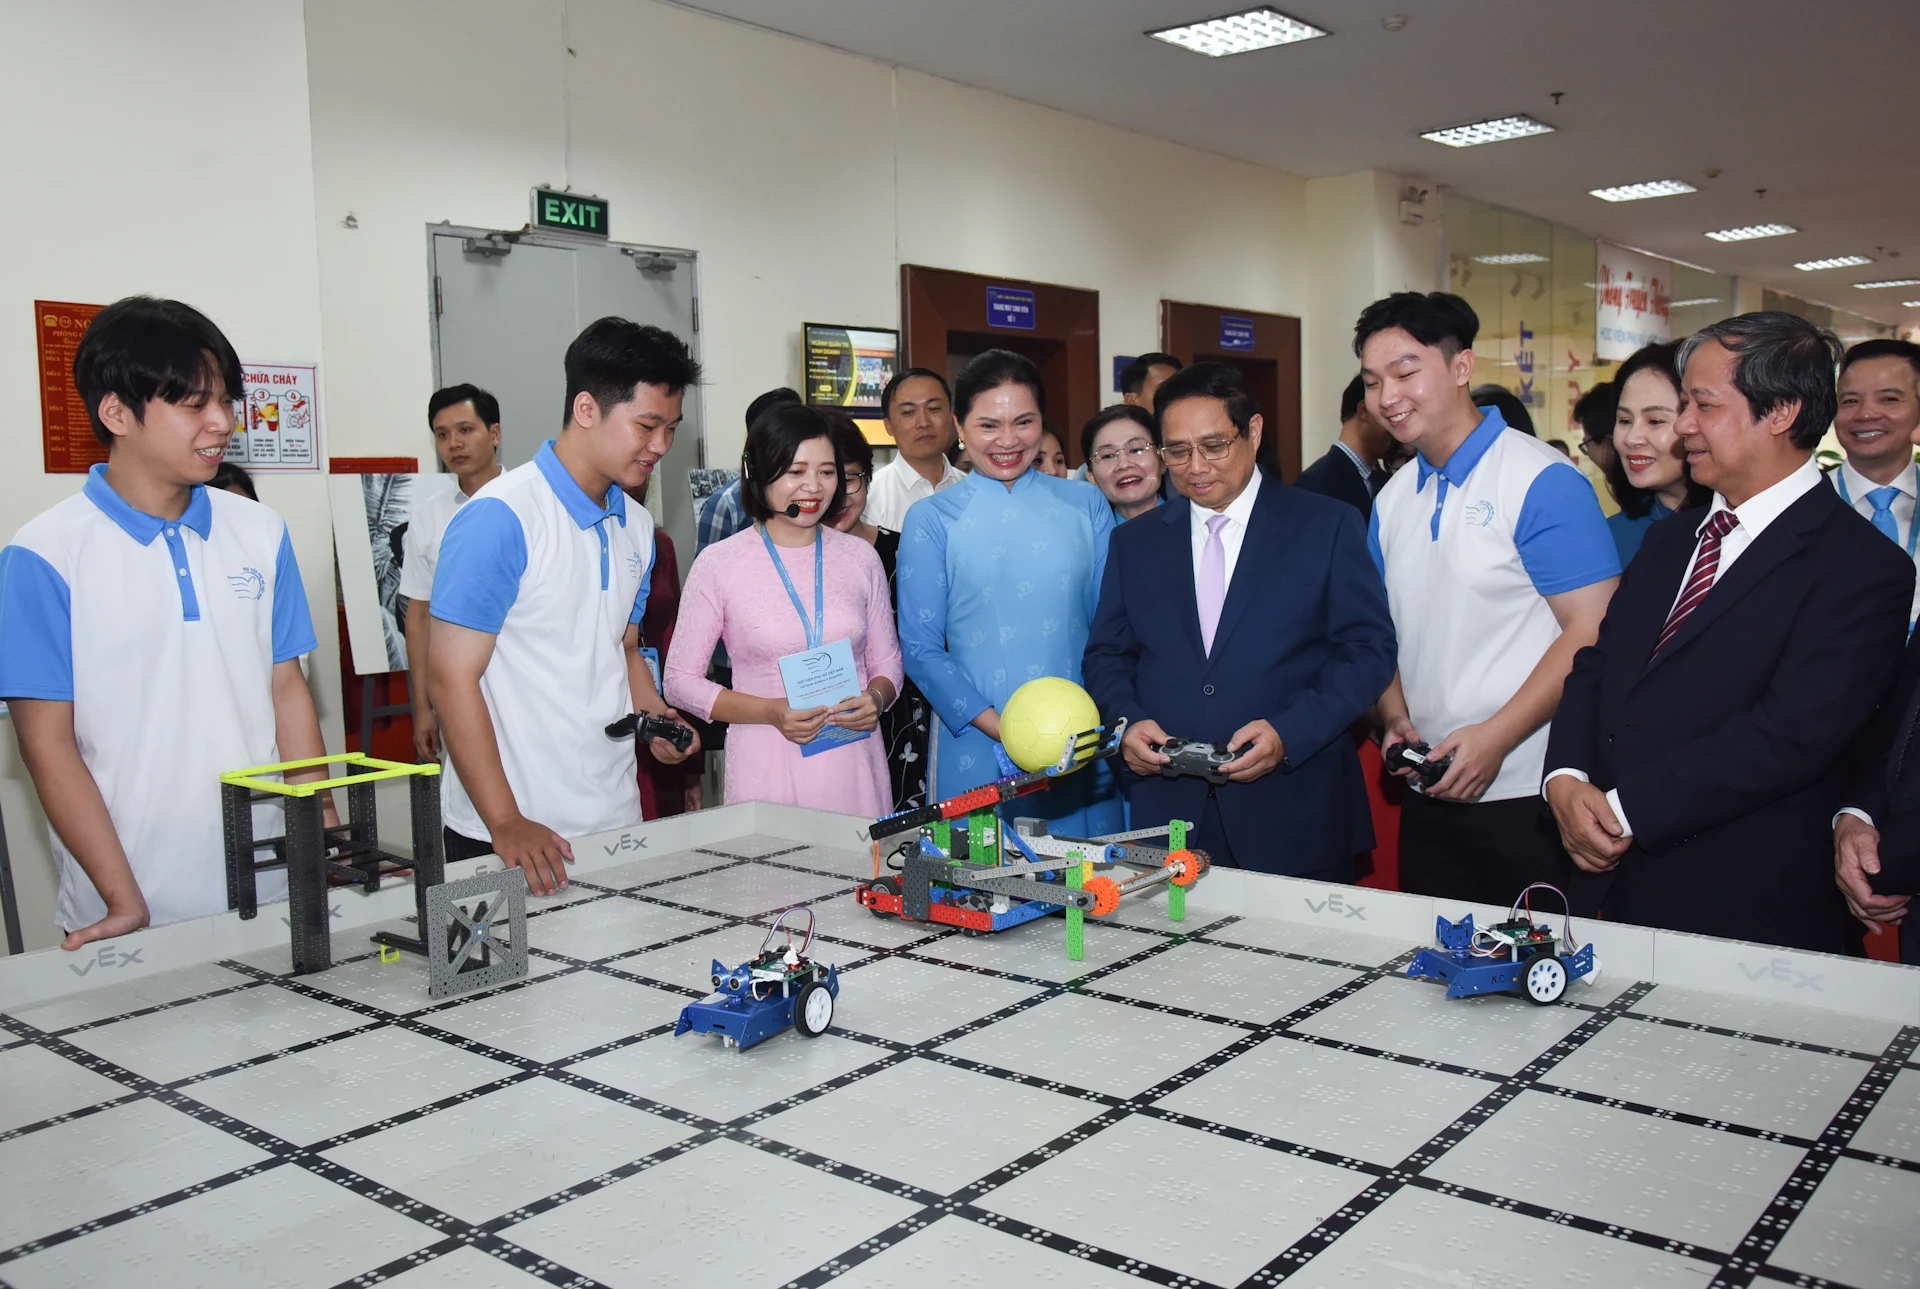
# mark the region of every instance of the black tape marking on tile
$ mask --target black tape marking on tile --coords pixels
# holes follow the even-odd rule
[[[1773,1209],[1785,1206],[1787,1224],[1837,1157],[1919,1172],[1920,1163],[1861,1151],[1846,1144],[1901,1068],[1914,1068],[1920,1029],[1909,1028],[1880,1057],[1625,1010],[1652,988],[1642,983],[1603,1006],[1568,1002],[1590,1018],[1515,1075],[1507,1076],[1293,1031],[1291,1027],[1379,980],[1403,974],[1410,952],[1373,966],[1220,939],[1215,934],[1242,919],[1231,916],[1170,929],[1127,923],[1102,924],[1146,937],[1141,949],[1061,982],[917,952],[955,932],[929,923],[925,935],[892,948],[823,936],[864,956],[839,965],[843,974],[896,957],[1030,986],[1037,993],[914,1044],[840,1028],[833,1032],[876,1049],[873,1061],[723,1123],[598,1082],[564,1067],[668,1033],[663,1024],[543,1063],[434,1026],[433,1014],[568,974],[592,972],[685,997],[705,992],[623,968],[621,961],[736,927],[762,928],[780,909],[742,915],[682,904],[654,891],[689,880],[761,865],[847,883],[847,875],[776,860],[812,848],[799,845],[752,858],[700,847],[723,863],[622,889],[575,881],[592,895],[537,909],[533,917],[618,898],[698,915],[709,925],[593,960],[532,948],[559,969],[487,991],[397,1013],[242,963],[220,963],[250,980],[51,1033],[11,1020],[23,1043],[34,1043],[128,1087],[126,1094],[0,1135],[1,1142],[149,1096],[268,1152],[268,1159],[1,1252],[0,1264],[291,1163],[444,1233],[447,1238],[341,1283],[372,1285],[467,1246],[549,1281],[588,1288],[599,1283],[511,1242],[500,1231],[722,1138],[921,1204],[921,1210],[789,1283],[820,1286],[948,1214],[1155,1283],[1203,1289],[1204,1281],[993,1213],[973,1202],[1134,1113],[1354,1172],[1369,1182],[1337,1215],[1244,1282],[1251,1287],[1282,1281],[1402,1187],[1426,1190],[1722,1266],[1722,1284],[1743,1286],[1756,1277],[1802,1284],[1817,1280],[1767,1264],[1425,1176],[1423,1170],[1525,1089],[1808,1149],[1807,1157],[1748,1240],[1764,1258],[1786,1229]],[[687,1127],[689,1137],[481,1223],[467,1223],[317,1156],[326,1151],[536,1077],[550,1079]],[[915,1057],[1086,1100],[1092,1118],[947,1197],[759,1135],[756,1124]],[[1489,1096],[1394,1169],[1235,1128],[1151,1104],[1274,1036],[1495,1083]],[[1819,1142],[1557,1087],[1541,1081],[1546,1072],[1609,1022],[1623,1018],[1875,1062],[1873,1070]],[[496,1061],[513,1071],[498,1079],[300,1148],[195,1101],[183,1087],[390,1025]],[[948,1043],[1070,992],[1242,1030],[1233,1042],[1133,1097],[1122,1098],[935,1050]],[[166,1083],[155,1083],[65,1041],[64,1036],[247,989],[277,987],[365,1016],[370,1023]],[[1189,942],[1352,971],[1356,977],[1266,1025],[1102,991],[1098,980]],[[859,881],[819,899],[843,898]]]

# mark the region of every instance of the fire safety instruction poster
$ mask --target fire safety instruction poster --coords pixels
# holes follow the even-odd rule
[[[239,425],[225,458],[252,471],[319,472],[322,466],[317,390],[317,368],[313,365],[243,363],[244,396]]]

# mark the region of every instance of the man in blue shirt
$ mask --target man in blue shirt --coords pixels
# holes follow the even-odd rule
[[[1432,758],[1451,758],[1450,768],[1430,787],[1410,793],[1403,807],[1400,858],[1403,890],[1503,905],[1530,882],[1562,880],[1568,864],[1539,799],[1548,726],[1576,651],[1593,641],[1619,576],[1618,556],[1591,486],[1559,450],[1506,424],[1498,407],[1477,408],[1471,396],[1477,316],[1464,300],[1451,294],[1398,293],[1367,306],[1356,325],[1355,350],[1361,359],[1368,411],[1417,459],[1392,477],[1376,497],[1368,536],[1386,584],[1399,650],[1399,667],[1378,706],[1387,744],[1430,742]]]
[[[491,852],[525,871],[531,890],[546,895],[565,887],[572,838],[638,823],[641,810],[631,746],[607,737],[604,727],[635,711],[673,718],[638,648],[652,566],[654,524],[644,508],[627,506],[625,489],[640,490],[672,445],[686,387],[698,381],[700,369],[681,340],[658,328],[610,317],[591,323],[566,351],[568,424],[528,462],[483,486],[449,523],[432,588],[429,685],[456,774],[443,778],[442,799],[450,860]],[[656,737],[650,751],[665,765],[699,753],[698,739],[684,752]]]
[[[80,492],[26,523],[0,555],[0,698],[8,702],[26,764],[49,823],[61,879],[56,914],[68,950],[144,927],[217,912],[227,907],[219,775],[227,771],[326,754],[299,658],[317,644],[285,521],[257,502],[204,485],[215,475],[237,422],[243,372],[231,343],[206,316],[177,301],[130,296],[99,313],[74,355],[73,379],[109,461],[93,468]],[[261,805],[253,813],[256,838],[278,837],[284,824],[278,806]],[[285,894],[283,873],[260,879],[261,899]],[[325,776],[317,767],[286,778],[300,782]]]

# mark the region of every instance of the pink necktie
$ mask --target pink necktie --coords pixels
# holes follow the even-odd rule
[[[1225,514],[1215,514],[1207,519],[1208,537],[1202,556],[1197,587],[1197,605],[1204,650],[1210,655],[1226,593],[1226,562],[1222,532],[1229,519]]]

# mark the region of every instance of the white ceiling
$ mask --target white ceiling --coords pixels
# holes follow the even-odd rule
[[[1331,31],[1330,38],[1215,60],[1144,37],[1143,32],[1243,8],[1224,0],[681,0],[686,6],[1093,119],[1313,178],[1378,168],[1453,187],[1462,194],[1890,322],[1920,322],[1920,309],[1900,309],[1920,288],[1857,292],[1851,282],[1920,275],[1920,0],[1587,0],[1276,0],[1280,10]],[[1421,131],[1520,112],[1556,126],[1555,134],[1453,150],[1418,138]],[[1610,204],[1587,195],[1590,188],[1662,178],[1690,181],[1698,194]],[[1724,246],[1702,237],[1703,231],[1775,220],[1799,227],[1797,235]],[[1871,266],[1803,274],[1792,263],[1852,253],[1874,256]],[[1386,32],[1383,18],[1405,15],[1404,30]]]

